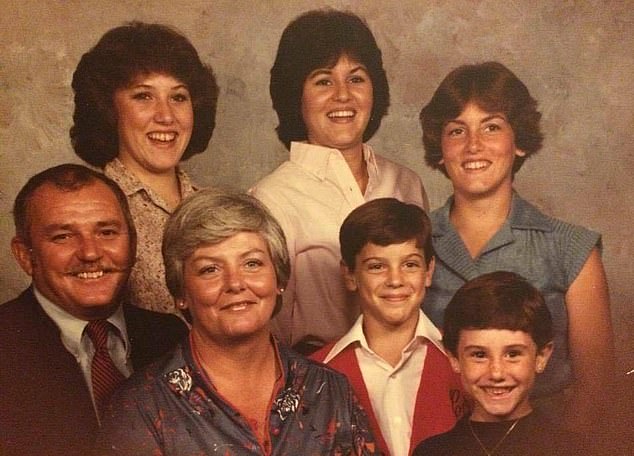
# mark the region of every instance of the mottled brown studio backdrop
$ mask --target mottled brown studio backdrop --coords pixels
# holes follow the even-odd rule
[[[546,140],[542,151],[526,163],[516,179],[516,189],[547,213],[603,232],[603,255],[611,288],[612,311],[621,371],[634,369],[634,245],[633,237],[634,209],[634,1],[499,0],[479,1],[458,0],[442,1],[406,0],[338,1],[229,0],[169,1],[135,0],[0,0],[0,302],[10,299],[29,283],[27,278],[17,267],[8,250],[13,230],[10,211],[14,196],[30,175],[49,166],[76,160],[67,137],[72,117],[71,76],[80,57],[108,29],[133,19],[170,23],[188,36],[206,61],[213,66],[221,89],[216,129],[208,150],[184,165],[202,185],[221,185],[244,189],[276,167],[287,155],[274,132],[276,121],[268,93],[269,72],[281,31],[292,18],[305,10],[328,5],[355,11],[367,19],[382,49],[391,87],[391,110],[371,142],[379,152],[416,170],[422,178],[434,209],[443,203],[451,191],[447,179],[424,166],[417,116],[446,72],[458,65],[494,59],[503,62],[523,80],[540,103]]]

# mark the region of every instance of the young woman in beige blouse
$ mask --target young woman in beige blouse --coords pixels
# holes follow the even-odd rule
[[[90,51],[83,55],[73,76],[72,86],[75,93],[74,124],[70,132],[76,154],[90,164],[104,169],[104,173],[117,182],[126,194],[138,233],[137,260],[130,277],[131,300],[137,306],[156,311],[180,315],[165,285],[164,270],[160,249],[163,227],[170,214],[183,198],[196,190],[186,173],[178,167],[179,163],[206,149],[214,128],[218,89],[211,68],[202,63],[194,47],[184,36],[164,25],[134,22],[109,30]]]

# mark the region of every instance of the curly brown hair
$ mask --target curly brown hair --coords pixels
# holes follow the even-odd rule
[[[186,37],[166,25],[131,22],[125,25],[108,30],[92,49],[83,55],[73,75],[72,86],[75,96],[74,124],[70,130],[72,145],[77,155],[91,165],[102,167],[118,155],[119,141],[114,97],[115,91],[127,86],[138,75],[156,73],[169,75],[184,83],[191,95],[194,117],[194,124],[191,139],[181,159],[185,160],[204,151],[207,147],[215,126],[215,119],[218,89],[212,68],[202,63],[196,50]]]

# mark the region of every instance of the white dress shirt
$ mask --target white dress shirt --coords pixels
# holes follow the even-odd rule
[[[348,330],[359,314],[358,307],[350,304],[340,271],[339,229],[346,216],[354,209],[367,201],[384,197],[392,197],[427,208],[427,199],[420,179],[415,172],[375,154],[370,146],[364,144],[363,153],[369,177],[366,192],[362,193],[344,157],[339,150],[304,143],[292,142],[289,159],[255,185],[250,192],[267,206],[284,230],[291,260],[291,277],[285,293],[283,309],[272,321],[272,330],[278,338],[290,346],[305,338],[316,339],[323,343],[336,340]]]
[[[326,364],[348,346],[355,343],[355,355],[366,386],[373,410],[391,455],[396,456],[405,456],[409,454],[415,404],[427,351],[426,340],[430,341],[444,353],[440,332],[423,312],[419,309],[419,316],[414,336],[410,342],[403,348],[400,361],[393,367],[370,348],[363,330],[363,315],[359,316],[352,327],[333,347],[324,360]]]
[[[37,300],[46,314],[50,317],[60,330],[61,340],[64,346],[75,358],[81,369],[94,405],[94,399],[92,391],[91,370],[91,365],[95,350],[91,339],[85,331],[88,321],[78,319],[50,301],[45,297],[34,287],[34,293]],[[108,342],[108,347],[112,361],[125,377],[129,377],[133,370],[130,358],[130,346],[122,307],[120,305],[115,312],[107,319],[117,330],[118,334],[114,331],[109,331]]]

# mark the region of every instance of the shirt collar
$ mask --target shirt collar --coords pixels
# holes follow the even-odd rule
[[[365,348],[368,348],[366,339],[362,329],[363,315],[360,315],[347,333],[337,341],[323,361],[325,363],[329,362],[346,348],[350,345],[358,343]]]
[[[49,316],[60,330],[60,336],[63,343],[67,350],[78,359],[80,353],[83,334],[88,321],[80,319],[70,314],[48,299],[33,286],[34,295],[45,313]],[[124,314],[122,306],[118,306],[115,312],[106,320],[116,327],[123,342],[127,353],[129,349],[128,337]]]
[[[328,167],[331,161],[342,160],[345,162],[345,159],[339,150],[304,142],[291,142],[290,153],[290,160],[314,175],[321,180],[325,178]],[[363,154],[366,164],[370,182],[378,179],[379,172],[375,154],[371,146],[363,143]]]
[[[552,219],[541,212],[534,206],[522,198],[514,191],[513,192],[511,212],[509,218],[512,229],[523,229],[543,231],[547,232],[552,230]]]
[[[119,159],[120,158],[116,157],[104,166],[104,173],[116,182],[126,195],[128,197],[142,190],[147,190],[143,183],[130,171],[125,166]]]
[[[156,206],[164,207],[164,203],[162,198],[148,186],[139,180],[121,161],[117,156],[107,164],[104,168],[104,173],[118,184],[128,198],[136,193],[145,192]],[[177,166],[176,172],[179,183],[181,195],[184,197],[194,192],[197,188],[192,182],[187,173]]]
[[[353,344],[358,344],[366,350],[371,351],[367,342],[363,329],[363,315],[360,315],[351,328],[342,338],[337,341],[325,358],[323,362],[327,363],[334,358],[347,347]],[[441,339],[442,339],[440,331],[423,312],[419,308],[419,316],[415,332],[414,337],[403,350],[406,351],[411,350],[415,341],[423,342],[426,340],[434,344],[441,352],[445,352]]]
[[[542,213],[535,207],[519,196],[513,189],[510,214],[508,220],[511,229],[517,229],[534,230],[547,232],[552,230],[552,219]],[[444,206],[440,208],[432,214],[434,225],[433,237],[441,237],[445,235],[453,229],[449,217],[454,200],[453,194],[447,200]]]
[[[191,366],[200,382],[213,390],[217,390],[204,368],[192,331],[190,331],[187,337],[183,340],[182,347],[182,351],[185,364]],[[288,349],[278,343],[277,339],[271,334],[270,339],[273,346],[276,364],[279,369],[280,373],[275,382],[275,388],[279,389],[285,384],[289,374],[289,366],[284,360],[288,358]]]

